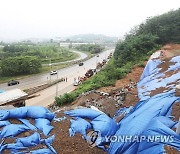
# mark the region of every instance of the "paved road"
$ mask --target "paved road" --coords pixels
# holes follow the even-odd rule
[[[74,65],[74,66],[61,70],[58,73],[59,76],[64,76],[68,78],[67,82],[61,82],[44,90],[37,93],[36,92],[37,97],[32,98],[28,100],[26,100],[26,106],[43,106],[47,107],[50,104],[52,104],[56,95],[58,96],[64,94],[64,93],[68,93],[75,89],[76,87],[73,86],[74,78],[78,78],[78,76],[84,76],[85,73],[88,69],[97,67],[96,66],[96,63],[100,62],[108,56],[110,52],[114,51],[112,50],[108,50],[104,52],[100,54],[99,53],[99,57],[94,57],[86,61],[83,66]]]
[[[49,73],[44,74],[35,76],[28,78],[20,80],[20,84],[18,85],[8,87],[7,84],[2,84],[0,85],[0,89],[7,90],[15,88],[25,89],[27,88],[36,86],[50,81],[50,80],[54,80],[58,78],[65,77],[67,77],[68,81],[66,82],[61,82],[55,85],[37,93],[38,97],[35,97],[26,101],[26,105],[29,106],[46,106],[54,102],[54,98],[58,93],[58,95],[63,94],[67,92],[69,92],[75,89],[74,85],[73,87],[74,78],[78,78],[78,76],[84,76],[84,75],[88,69],[95,69],[98,62],[102,62],[104,60],[102,59],[107,59],[107,56],[114,50],[107,50],[99,54],[99,57],[95,56],[95,57],[88,59],[90,60],[85,61],[83,66],[79,66],[78,64],[65,68],[58,70],[58,74],[56,75],[51,75],[50,77]]]
[[[23,89],[21,90],[25,89],[39,85],[46,83],[46,82],[52,80],[54,80],[58,77],[50,75],[50,73],[44,73],[46,74],[37,75],[23,79],[17,81],[21,82],[20,83],[19,85],[9,86],[7,86],[7,83],[0,84],[0,89],[3,90],[10,90],[16,88]],[[80,55],[77,59],[69,61],[65,61],[67,62],[78,61],[86,58],[87,56],[87,54],[77,51],[72,51]],[[66,68],[58,70],[58,75],[60,75],[64,74],[64,70],[68,69]],[[52,69],[55,69],[55,66],[52,66]],[[72,68],[70,66],[70,68],[68,70]],[[51,64],[53,65],[56,63]],[[64,63],[66,62],[61,62]]]

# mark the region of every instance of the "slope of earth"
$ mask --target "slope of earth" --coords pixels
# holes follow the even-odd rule
[[[134,67],[130,73],[126,77],[122,79],[117,81],[114,87],[105,87],[85,93],[78,97],[78,99],[71,104],[61,107],[54,107],[49,109],[56,112],[56,117],[61,118],[65,116],[63,113],[66,110],[72,109],[76,108],[89,107],[93,106],[104,112],[111,117],[112,117],[119,108],[124,107],[134,106],[139,100],[137,92],[137,83],[142,73],[144,68],[140,67]],[[77,154],[81,153],[86,154],[100,154],[107,153],[102,150],[96,147],[92,148],[89,145],[82,137],[78,132],[74,137],[70,137],[69,134],[70,121],[70,117],[67,117],[66,119],[59,122],[52,121],[51,124],[54,128],[48,136],[55,134],[55,138],[52,144],[58,154],[66,154],[73,153]],[[169,68],[169,60],[175,56],[180,55],[180,45],[168,44],[161,49],[165,51],[165,53],[162,58],[163,62],[159,67],[164,71]],[[173,104],[172,114],[177,121],[180,116],[180,107],[179,103]],[[178,151],[170,147],[165,147],[167,154],[177,154]],[[165,90],[169,90],[171,89],[156,89],[151,92],[151,96],[155,95],[164,91]],[[15,138],[21,137],[25,137],[33,133],[31,132],[27,132],[19,135]],[[46,146],[42,144],[30,149],[31,150],[42,148],[45,148]],[[4,143],[12,143],[15,139],[6,139]],[[168,73],[167,72],[166,76],[172,76],[176,71],[172,71]],[[14,123],[20,123],[13,119],[12,119],[10,120]],[[179,82],[178,80],[172,84],[178,84]],[[2,153],[9,153],[9,151],[7,150]],[[119,117],[118,122],[123,117]],[[33,121],[32,122],[33,125]]]
[[[115,111],[121,107],[125,107],[134,106],[139,100],[137,93],[136,83],[137,83],[142,73],[144,68],[140,67],[135,67],[126,77],[122,79],[117,81],[114,87],[110,86],[111,87],[103,87],[96,91],[92,91],[84,94],[81,96],[74,102],[71,105],[64,107],[64,110],[78,108],[80,108],[80,106],[85,107],[95,106],[96,107],[110,116],[114,115]],[[168,61],[173,57],[179,55],[180,55],[180,45],[175,44],[168,44],[162,48],[165,54],[161,57],[163,61],[163,62],[159,67],[163,70],[161,71],[166,71],[169,67],[170,62]],[[172,116],[174,116],[174,120],[178,120],[180,116],[180,107],[179,103],[177,103],[173,105],[172,112]],[[165,148],[167,153],[170,154],[176,154],[179,152],[173,148],[166,146]],[[157,89],[153,91],[152,90],[151,96],[158,94],[168,89]],[[172,75],[178,71],[180,70],[175,70],[177,71],[172,71],[166,74],[166,77]],[[77,138],[79,137],[78,135],[74,137],[73,141]],[[179,82],[177,81],[172,84],[178,84]],[[74,144],[78,145],[78,142]],[[85,141],[84,144],[88,144]],[[125,96],[123,99],[124,94],[125,92]],[[119,120],[122,118],[120,116]]]

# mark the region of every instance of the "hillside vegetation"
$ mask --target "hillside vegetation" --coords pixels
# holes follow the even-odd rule
[[[4,59],[9,57],[24,56],[35,56],[41,59],[42,61],[42,63],[49,63],[49,59],[51,59],[51,62],[55,62],[62,61],[70,60],[76,57],[78,55],[74,55],[74,53],[70,52],[67,48],[57,47],[59,46],[43,45],[28,45],[10,44],[12,45],[7,45],[3,48],[3,52],[0,53],[0,59]]]
[[[168,13],[150,18],[147,19],[146,22],[139,25],[132,29],[125,37],[124,41],[118,42],[115,49],[114,55],[113,57],[105,68],[101,70],[98,74],[91,78],[86,81],[81,85],[73,92],[56,98],[56,105],[60,105],[74,101],[81,93],[94,89],[96,89],[104,86],[113,85],[116,80],[120,79],[130,72],[135,65],[144,66],[144,61],[146,61],[152,53],[158,49],[166,43],[180,43],[180,9],[177,10],[168,12]]]
[[[104,48],[104,47],[101,46],[96,44],[83,44],[81,45],[80,45],[76,47],[74,47],[78,50],[82,51],[86,51],[92,54],[93,54],[96,53],[94,54],[102,52]]]

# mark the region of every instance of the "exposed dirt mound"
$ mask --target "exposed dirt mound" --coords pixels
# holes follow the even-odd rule
[[[53,146],[56,150],[58,154],[60,153],[63,154],[71,154],[69,153],[78,154],[80,153],[85,154],[101,154],[105,153],[104,151],[100,149],[95,147],[96,148],[91,148],[87,142],[84,139],[83,140],[81,135],[77,133],[74,137],[70,137],[69,134],[69,130],[70,122],[68,116],[67,119],[60,122],[54,122],[51,124],[55,127],[54,128],[51,133],[56,135],[55,139],[53,142]],[[61,117],[65,115],[61,112],[59,112],[58,114],[57,112],[57,117]]]

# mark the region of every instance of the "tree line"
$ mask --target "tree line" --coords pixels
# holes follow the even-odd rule
[[[44,45],[34,45],[36,44],[31,45],[13,44],[7,44],[9,45],[5,45],[3,49],[1,49],[0,54],[0,65],[1,75],[5,76],[9,76],[27,74],[38,73],[42,67],[42,63],[56,62],[69,60],[73,59],[76,55],[65,48],[61,48],[56,46]]]
[[[15,75],[30,74],[39,72],[41,67],[41,62],[39,58],[32,56],[20,56],[18,57],[10,57],[2,61],[2,65],[1,67],[3,75],[12,76],[10,75]]]
[[[90,52],[92,54],[96,53],[100,53],[104,48],[101,46],[97,44],[83,44],[76,47],[77,50]]]
[[[120,67],[124,65],[129,62],[133,63],[137,63],[137,62],[142,60],[146,57],[151,54],[157,49],[161,46],[167,43],[180,43],[180,9],[173,11],[171,11],[162,15],[157,16],[153,17],[147,19],[145,23],[140,24],[140,25],[135,27],[125,36],[125,40],[120,42],[116,45],[114,56],[115,62],[114,60],[114,64],[116,67]]]

